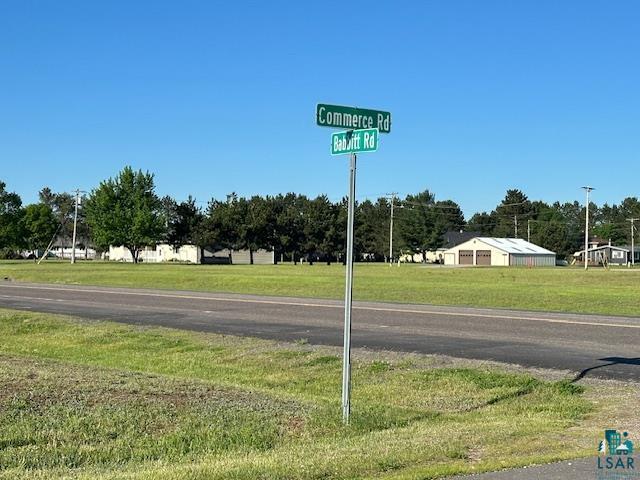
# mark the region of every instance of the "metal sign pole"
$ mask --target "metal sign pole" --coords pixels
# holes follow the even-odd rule
[[[351,152],[350,159],[350,176],[348,206],[347,235],[346,262],[345,307],[344,340],[343,363],[342,394],[342,402],[343,422],[349,425],[350,405],[350,387],[351,365],[350,353],[351,345],[350,337],[351,333],[352,288],[353,276],[353,248],[355,197],[356,169],[356,154]]]
[[[342,397],[343,422],[349,425],[350,407],[350,381],[351,367],[350,362],[352,297],[354,225],[356,170],[356,152],[372,152],[377,150],[379,133],[390,133],[391,127],[391,112],[323,104],[316,104],[316,122],[318,126],[349,129],[342,132],[333,133],[331,139],[331,155],[337,155],[350,154],[350,176],[348,206],[347,240],[346,259],[345,312],[344,337]],[[390,243],[391,256],[393,252],[391,238]]]

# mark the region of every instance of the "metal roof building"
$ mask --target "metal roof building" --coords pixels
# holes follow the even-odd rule
[[[507,266],[555,266],[556,258],[555,253],[539,246],[521,239],[486,237],[476,237],[443,252],[445,265]]]

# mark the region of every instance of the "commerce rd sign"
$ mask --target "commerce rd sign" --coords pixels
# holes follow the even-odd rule
[[[332,155],[337,155],[362,152],[369,152],[376,151],[378,147],[378,128],[372,128],[370,129],[354,130],[332,133],[331,152]]]
[[[389,112],[335,105],[321,104],[317,104],[316,109],[316,125],[329,127],[351,129],[355,130],[360,129],[368,129],[377,128],[380,133],[389,133],[391,126],[391,113]]]

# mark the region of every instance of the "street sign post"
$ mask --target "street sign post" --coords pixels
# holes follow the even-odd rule
[[[378,128],[371,129],[355,130],[332,133],[331,152],[332,155],[338,155],[352,153],[377,151],[378,145]]]
[[[356,172],[356,153],[350,153],[350,169],[347,228],[346,265],[345,296],[345,310],[344,333],[343,358],[342,393],[342,405],[343,423],[349,424],[350,409],[351,365],[351,359],[350,355],[351,343],[350,339],[351,329],[352,293],[353,271],[353,248],[354,226],[355,202]]]
[[[390,133],[391,125],[391,112],[325,104],[317,104],[316,109],[316,122],[318,126],[322,126],[357,130],[362,129],[378,128],[380,133]]]
[[[356,166],[356,152],[369,152],[378,150],[378,133],[389,133],[391,126],[391,116],[389,112],[323,104],[317,104],[316,111],[316,125],[338,128],[345,128],[350,130],[332,134],[331,155],[350,154],[350,164],[347,229],[345,296],[345,309],[342,390],[342,404],[343,422],[348,425],[350,413],[351,361],[350,355],[351,345],[351,324],[353,269],[354,220],[355,208]]]

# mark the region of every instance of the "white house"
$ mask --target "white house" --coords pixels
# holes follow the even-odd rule
[[[144,263],[175,262],[181,262],[199,264],[199,263],[240,264],[250,264],[250,252],[247,250],[229,250],[225,249],[221,250],[211,251],[207,249],[202,250],[198,247],[194,245],[184,245],[177,248],[167,244],[160,244],[155,247],[147,247],[140,251],[139,260]],[[105,258],[112,261],[129,262],[133,261],[132,256],[129,250],[123,246],[110,246],[109,251]],[[275,255],[273,251],[259,250],[253,252],[253,264],[275,264]]]
[[[186,245],[176,248],[167,244],[160,244],[155,247],[147,247],[140,251],[139,261],[152,263],[161,262],[177,262],[200,263],[200,257],[201,253],[199,248],[193,245]],[[134,261],[130,252],[125,246],[109,246],[108,259],[112,261],[129,262]]]
[[[444,265],[505,266],[555,266],[556,258],[555,253],[522,239],[483,237],[475,237],[445,251],[444,256]]]

